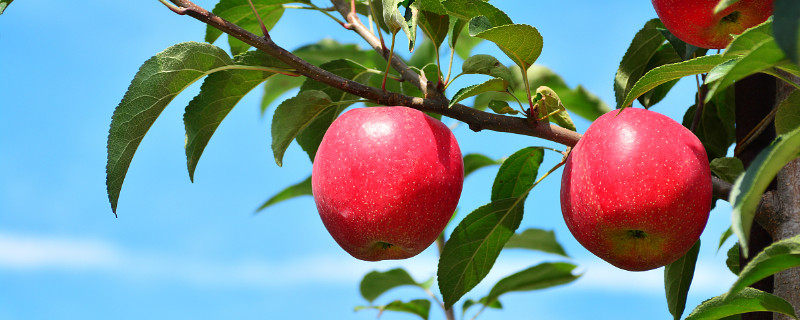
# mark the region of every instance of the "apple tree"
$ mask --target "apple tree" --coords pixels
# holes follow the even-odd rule
[[[573,170],[562,178],[562,208],[569,223],[596,214],[602,218],[589,224],[611,224],[613,215],[633,213],[620,220],[631,221],[639,214],[656,215],[651,219],[692,224],[698,231],[674,231],[687,243],[676,250],[652,231],[629,229],[616,236],[596,232],[584,243],[581,227],[569,228],[591,252],[610,262],[617,256],[633,255],[634,266],[650,254],[662,259],[644,269],[663,267],[668,308],[674,319],[682,319],[700,245],[697,238],[705,225],[712,198],[731,202],[732,227],[720,237],[720,245],[734,235],[738,241],[728,252],[728,266],[738,277],[726,294],[710,298],[690,311],[685,319],[759,318],[796,319],[800,311],[800,144],[800,38],[800,2],[793,0],[710,0],[705,1],[651,0],[661,19],[651,19],[636,34],[621,61],[614,82],[616,111],[582,87],[570,88],[558,75],[535,64],[543,48],[543,39],[535,26],[513,23],[513,16],[482,0],[332,0],[327,8],[307,0],[221,0],[210,11],[187,0],[159,0],[168,9],[206,24],[205,42],[185,42],[170,46],[143,63],[113,114],[108,140],[107,191],[115,215],[125,174],[141,141],[164,108],[190,84],[202,80],[201,92],[185,107],[186,155],[190,180],[207,143],[226,116],[246,94],[264,82],[263,110],[276,103],[277,96],[298,89],[296,95],[277,104],[271,124],[272,151],[278,166],[293,140],[314,160],[325,161],[324,174],[313,173],[265,201],[261,209],[290,198],[313,194],[322,215],[342,216],[342,207],[320,205],[323,192],[345,203],[354,196],[321,190],[332,179],[344,179],[343,184],[368,183],[373,175],[354,182],[330,173],[344,166],[344,155],[380,153],[380,142],[365,152],[363,139],[338,144],[356,148],[333,152],[325,142],[356,131],[359,123],[337,127],[337,122],[354,109],[412,110],[398,119],[438,123],[443,132],[450,131],[435,119],[450,118],[477,132],[487,130],[530,136],[564,145],[562,150],[527,146],[499,161],[480,154],[447,153],[457,168],[438,188],[459,195],[463,178],[481,167],[499,166],[489,203],[450,223],[456,227],[449,235],[443,230],[455,208],[436,205],[445,218],[420,245],[436,244],[440,254],[437,277],[438,293],[431,291],[434,280],[419,282],[402,269],[369,272],[359,284],[368,309],[406,312],[427,319],[432,305],[440,307],[448,319],[476,317],[486,308],[501,308],[499,297],[508,292],[534,290],[567,284],[577,279],[574,262],[543,262],[500,279],[482,299],[462,301],[462,297],[484,279],[504,248],[526,248],[566,257],[552,233],[541,229],[518,230],[529,192],[564,163]],[[291,9],[315,10],[334,26],[354,32],[372,49],[322,40],[291,51],[272,41],[273,26]],[[682,125],[663,120],[651,110],[629,109],[636,102],[647,109],[661,101],[680,78],[697,78],[696,102],[686,110]],[[371,303],[390,289],[405,285],[418,287],[428,295],[424,299],[400,300],[378,306]],[[639,169],[630,175],[608,170],[603,180],[591,175],[609,159],[617,150]],[[411,168],[400,167],[390,175],[401,187],[427,183],[440,173],[433,171],[415,177]],[[495,45],[514,63],[504,66],[497,57],[471,51],[481,40]],[[378,240],[377,259],[404,257],[400,243]],[[420,148],[422,154],[410,159],[429,167],[444,156],[428,158],[424,146],[397,140],[392,147]],[[569,117],[574,115],[597,121],[583,141]],[[462,88],[450,87],[461,74],[481,75],[485,80]],[[414,198],[437,197],[440,190],[424,188],[404,200],[418,206]],[[647,181],[640,192],[611,193],[633,182]],[[544,155],[551,152],[561,160],[554,168],[540,168]],[[371,164],[380,178],[392,157]],[[667,141],[662,145],[641,146],[639,136]],[[452,75],[454,56],[462,58],[461,73]],[[592,249],[592,242],[608,242],[617,249]],[[373,194],[364,199],[384,207],[391,206]],[[700,218],[688,222],[678,216],[687,210]],[[583,142],[596,152],[579,156]],[[14,1],[0,0],[0,14]],[[573,179],[581,169],[589,174],[585,180]],[[227,49],[213,44],[226,35]],[[368,118],[359,124],[379,125],[384,123]],[[413,51],[409,59],[394,52],[401,50]],[[396,44],[401,30],[408,42]],[[407,223],[402,228],[415,229],[420,223]],[[609,210],[616,203],[624,203],[626,208]],[[636,253],[636,245],[646,249],[647,255]],[[685,144],[692,152],[674,151]],[[642,204],[623,198],[647,199]],[[601,138],[587,137],[593,129]],[[402,139],[415,139],[414,131]],[[661,171],[668,166],[679,171]]]

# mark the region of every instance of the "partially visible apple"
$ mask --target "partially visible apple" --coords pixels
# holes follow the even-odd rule
[[[409,258],[416,255],[432,244],[445,227],[454,212],[461,194],[464,176],[463,161],[457,141],[449,128],[439,121],[417,110],[405,107],[372,107],[349,110],[335,120],[325,134],[316,154],[312,170],[312,192],[322,221],[336,242],[353,257],[368,261]]]
[[[696,242],[706,225],[712,201],[712,189],[710,169],[705,150],[696,136],[677,122],[661,114],[643,109],[628,108],[609,112],[596,119],[570,153],[564,168],[560,197],[563,216],[570,231],[584,247],[599,257],[617,267],[632,271],[650,270],[673,262],[685,254]]]
[[[720,0],[651,0],[658,16],[669,31],[683,41],[698,47],[712,49],[723,49],[730,43],[733,35],[741,33],[745,30],[766,21],[773,13],[773,0],[740,0],[719,13],[714,15],[713,10]]]

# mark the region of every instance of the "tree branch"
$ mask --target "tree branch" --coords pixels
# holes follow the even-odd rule
[[[550,124],[531,125],[525,118],[505,116],[481,111],[459,104],[449,107],[447,99],[428,98],[424,99],[391,92],[387,92],[341,77],[311,64],[303,60],[276,44],[270,39],[258,36],[210,12],[188,0],[170,0],[173,4],[177,5],[182,13],[188,15],[275,57],[293,68],[299,73],[307,77],[347,92],[387,106],[406,106],[420,110],[440,114],[467,123],[472,131],[488,130],[532,136],[552,141],[569,146],[574,146],[580,138],[581,134]]]

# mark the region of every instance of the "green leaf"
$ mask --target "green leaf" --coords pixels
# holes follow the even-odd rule
[[[281,96],[289,91],[298,87],[305,81],[305,77],[297,77],[281,75],[277,75],[266,79],[260,109],[262,117],[273,102]]]
[[[456,227],[446,243],[440,258],[437,273],[439,286],[446,308],[450,308],[467,292],[476,286],[490,271],[505,243],[514,233],[519,226],[523,215],[524,198],[507,198],[500,200],[494,201],[477,209],[465,217]]]
[[[723,54],[726,58],[734,58],[734,57],[746,54],[751,51],[757,46],[762,43],[772,41],[773,38],[772,33],[772,21],[768,19],[768,21],[747,30],[741,34],[734,37],[731,42],[725,50]]]
[[[260,34],[261,30],[260,26],[247,0],[220,0],[211,12],[216,15],[243,28],[248,31],[253,33]],[[275,25],[282,15],[284,9],[282,5],[289,3],[311,3],[306,0],[253,0],[253,4],[259,14],[262,18],[265,25],[269,31]],[[209,43],[213,43],[224,33],[220,30],[207,25],[206,30],[205,41]],[[232,37],[228,37],[232,52],[236,54],[240,51],[248,50],[249,46]]]
[[[106,171],[107,177],[107,190],[112,209],[115,213],[121,188],[132,158],[144,136],[160,114],[173,98],[191,84],[207,75],[225,68],[233,62],[223,50],[213,45],[193,42],[185,42],[170,47],[144,62],[135,76],[120,103],[116,108],[112,117],[107,146],[108,154]]]
[[[505,245],[505,249],[517,248],[534,250],[559,255],[569,257],[556,239],[554,231],[550,230],[533,229],[533,228],[514,234]]]
[[[726,266],[733,274],[738,276],[741,272],[740,267],[740,247],[737,241],[727,252]]]
[[[774,0],[774,34],[775,40],[780,48],[784,51],[787,57],[796,64],[800,64],[800,2],[793,0]]]
[[[494,165],[498,165],[502,163],[502,161],[497,161],[490,158],[484,155],[475,153],[465,155],[463,158],[464,168],[465,173],[464,174],[465,179],[469,174],[481,168]]]
[[[734,56],[726,52],[725,56],[734,58],[709,71],[706,81],[708,88],[706,99],[707,102],[717,93],[731,85],[736,81],[745,78],[746,76],[766,70],[774,66],[787,57],[777,45],[773,38],[766,36],[746,51],[742,52],[740,56]],[[752,40],[750,36],[757,33],[749,30],[733,40],[730,47],[738,47],[737,40],[740,39]]]
[[[726,295],[730,297],[734,296],[747,287],[758,281],[781,271],[791,268],[800,266],[800,234],[793,237],[775,242],[754,257],[741,271],[738,278],[734,283]]]
[[[499,26],[512,23],[512,20],[502,11],[487,2],[480,0],[443,0],[442,5],[447,9],[448,14],[459,19],[467,21],[479,16],[485,16],[492,26]]]
[[[477,18],[470,21],[469,29],[470,35],[490,41],[494,43],[516,64],[523,70],[527,70],[538,58],[541,53],[543,45],[543,38],[536,28],[529,25],[521,24],[508,24],[499,26],[495,26],[487,29],[475,22],[486,20]]]
[[[564,105],[562,103],[558,95],[550,88],[545,86],[541,86],[536,89],[536,96],[532,97],[534,105],[538,108],[540,114],[533,116],[542,117],[548,115],[549,121],[569,130],[576,131],[576,128]]]
[[[528,77],[531,88],[537,88],[543,86],[548,87],[555,91],[564,106],[570,111],[584,118],[592,121],[601,115],[611,111],[608,105],[598,97],[589,92],[579,85],[575,88],[571,89],[562,78],[546,67],[537,65],[533,65],[528,71]],[[519,74],[519,78],[515,83],[515,89],[524,92],[524,86],[521,79],[521,74]]]
[[[486,298],[487,301],[495,301],[503,294],[518,291],[528,291],[542,289],[564,284],[571,282],[579,278],[581,275],[574,275],[573,271],[577,266],[570,263],[558,262],[556,263],[542,263],[504,278],[497,282]]]
[[[666,266],[664,270],[664,278],[666,297],[669,310],[675,320],[679,320],[684,312],[688,292],[694,275],[696,263],[700,246],[700,240],[698,240],[688,252],[682,257]]]
[[[445,7],[441,4],[441,0],[418,0],[421,1],[421,9],[429,12],[442,15],[446,15],[447,13]]]
[[[496,113],[501,114],[512,114],[516,115],[520,112],[515,109],[514,109],[509,105],[507,101],[497,100],[493,100],[489,102],[488,107],[493,111]]]
[[[482,83],[466,87],[458,90],[449,103],[449,107],[451,107],[460,101],[473,96],[486,92],[492,91],[501,92],[505,92],[509,85],[508,81],[504,80],[500,78],[492,78]]]
[[[665,38],[658,29],[664,27],[660,20],[656,19],[652,19],[646,23],[642,29],[637,32],[622,59],[615,77],[614,88],[615,95],[618,108],[623,108],[628,105],[623,103],[630,94],[634,85],[645,72],[648,63],[664,42]]]
[[[744,167],[742,162],[740,159],[733,157],[714,158],[710,163],[710,166],[712,173],[721,179],[728,182],[733,183],[740,174],[744,172]]]
[[[375,51],[371,49],[366,50],[355,44],[343,44],[331,39],[322,39],[319,42],[301,47],[291,52],[304,60],[315,65],[321,65],[327,62],[340,59],[347,59],[356,61],[368,68],[372,68],[383,69],[386,65],[386,61]]]
[[[443,15],[428,11],[422,11],[418,24],[423,33],[433,42],[436,48],[439,48],[446,38],[448,33],[450,22],[449,16]],[[421,3],[425,6],[425,0]]]
[[[272,148],[277,165],[282,167],[282,159],[285,152],[292,140],[305,128],[332,103],[331,98],[324,92],[317,90],[309,90],[301,92],[295,97],[286,100],[279,105],[274,114],[271,128],[272,138]]]
[[[660,66],[679,62],[683,61],[672,46],[671,44],[665,43],[657,50],[648,62],[646,67],[645,72]],[[649,108],[661,101],[677,82],[678,78],[660,85],[639,97],[638,100],[645,108]]]
[[[409,51],[413,51],[416,39],[416,31],[419,18],[420,1],[410,0],[411,1],[395,0],[382,0],[383,16],[384,21],[390,29],[391,33],[395,34],[402,29],[408,38],[409,44]],[[401,13],[400,12],[399,8],[401,4],[407,4],[406,7],[405,14]]]
[[[689,60],[695,57],[705,55],[708,49],[702,48],[697,47],[693,45],[687,43],[673,35],[668,29],[664,28],[658,28],[658,29],[666,39],[679,58],[684,61]]]
[[[783,101],[779,104],[775,117],[775,125],[777,134],[782,134],[787,133],[800,127],[800,90],[795,90]]]
[[[763,194],[770,183],[784,165],[796,158],[800,152],[800,127],[790,132],[778,136],[770,145],[763,149],[753,161],[743,175],[739,176],[734,185],[730,195],[730,201],[733,208],[733,222],[732,227],[746,256],[748,248],[749,235],[755,213]]]
[[[408,272],[401,268],[396,268],[384,272],[376,271],[371,271],[362,278],[360,285],[360,292],[363,298],[371,303],[384,293],[394,288],[405,285],[420,286],[408,273]]]
[[[720,55],[708,55],[677,63],[660,66],[649,71],[643,76],[631,87],[622,103],[618,105],[622,108],[630,106],[632,102],[640,96],[660,85],[683,77],[698,74],[709,72],[710,70],[726,60]]]
[[[724,157],[727,153],[730,146],[734,143],[736,138],[735,123],[735,95],[734,88],[730,87],[722,94],[718,94],[710,102],[705,103],[699,123],[694,132],[701,142],[706,150],[709,159],[714,159]],[[691,128],[697,109],[696,105],[689,108],[684,116],[683,125],[687,128]]]
[[[495,201],[506,198],[512,198],[525,197],[536,179],[539,168],[543,160],[544,153],[544,149],[540,147],[528,147],[519,150],[506,159],[501,166],[495,178],[492,189],[491,200]]]
[[[428,299],[417,299],[409,302],[405,302],[398,300],[393,301],[387,305],[377,306],[357,306],[354,311],[359,311],[367,309],[375,309],[379,311],[379,315],[385,311],[392,311],[410,313],[418,316],[426,320],[428,320],[431,303]]]
[[[4,11],[7,7],[9,5],[14,1],[12,0],[0,0],[0,14],[3,14]]]
[[[721,249],[722,246],[728,238],[733,235],[733,232],[731,227],[729,227],[720,237],[719,245],[717,250]],[[737,245],[738,247],[738,242]]]
[[[307,195],[312,195],[311,177],[310,176],[301,182],[286,188],[270,198],[261,205],[255,212],[259,212],[277,203],[297,197]]]
[[[460,58],[465,60],[470,56],[472,49],[480,43],[482,39],[469,36],[468,32],[465,27],[470,23],[466,20],[461,20],[450,16],[450,26],[448,32],[448,44],[451,50],[455,50],[455,52]]]
[[[697,306],[689,316],[684,320],[715,320],[724,318],[729,316],[751,312],[763,311],[772,312],[779,312],[797,318],[792,305],[780,297],[752,288],[746,288],[723,301],[723,296],[718,296],[708,300]]]
[[[501,63],[493,56],[485,54],[479,54],[470,57],[462,63],[462,74],[484,74],[503,79],[510,83],[514,80],[510,69]]]
[[[284,63],[271,56],[259,51],[251,51],[236,57],[230,69],[212,73],[205,79],[198,95],[190,101],[185,111],[184,120],[186,135],[186,148],[187,163],[190,179],[194,181],[194,173],[198,162],[206,146],[220,124],[232,109],[248,92],[267,79],[276,74],[269,68],[284,69],[289,69]],[[266,67],[260,71],[258,67]]]
[[[715,15],[725,10],[730,6],[738,2],[740,0],[720,0],[714,8],[713,12]]]
[[[297,142],[308,155],[311,161],[313,162],[318,148],[326,131],[342,111],[354,103],[348,101],[360,100],[360,97],[356,96],[319,82],[308,77],[301,87],[300,92],[311,90],[318,90],[327,94],[336,106],[335,108],[327,108],[314,119],[309,125],[299,132],[296,138]],[[367,83],[373,74],[365,67],[355,62],[344,59],[340,59],[324,63],[319,67],[341,77],[361,83]]]
[[[496,309],[502,309],[502,305],[499,300],[495,300],[489,304],[487,305],[485,304],[486,300],[486,296],[478,301],[472,299],[468,299],[463,303],[462,308],[462,314],[466,313],[467,310],[471,307],[478,304],[483,305],[489,308]]]

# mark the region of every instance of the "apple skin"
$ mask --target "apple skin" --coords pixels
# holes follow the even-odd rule
[[[683,256],[699,238],[707,222],[712,201],[712,185],[709,164],[705,150],[695,135],[680,124],[661,114],[643,109],[628,108],[621,111],[614,110],[596,119],[570,153],[564,168],[560,195],[562,211],[566,224],[573,235],[584,247],[597,256],[615,266],[630,271],[645,271],[669,264]]]
[[[720,0],[652,0],[653,7],[664,25],[671,33],[683,41],[698,47],[712,49],[723,49],[730,43],[732,34],[740,34],[745,30],[766,21],[773,13],[773,0],[740,0],[715,16],[713,9]]]
[[[439,121],[417,110],[405,107],[371,107],[350,110],[338,117],[329,128],[323,138],[315,157],[312,170],[312,192],[322,221],[336,242],[346,251],[357,259],[372,261],[413,257],[431,245],[443,230],[454,213],[461,194],[464,177],[463,161],[458,143],[449,128]]]

